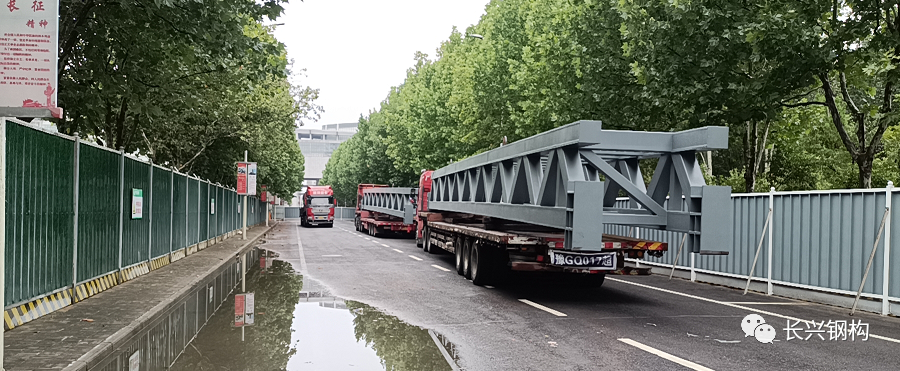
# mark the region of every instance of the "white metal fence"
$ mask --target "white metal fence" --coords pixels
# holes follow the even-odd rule
[[[758,246],[762,243],[757,265],[753,271],[754,281],[765,284],[767,293],[772,295],[776,285],[844,295],[855,295],[860,286],[875,241],[879,240],[871,269],[862,291],[862,297],[881,301],[883,315],[892,313],[891,302],[900,303],[900,271],[891,276],[891,267],[900,265],[900,236],[893,236],[890,230],[900,228],[900,196],[890,183],[887,188],[797,192],[776,192],[733,195],[734,232],[732,241],[725,241],[719,246],[703,246],[703,250],[717,250],[728,251],[728,255],[713,256],[694,254],[682,250],[676,269],[691,271],[692,278],[701,273],[747,280]],[[628,260],[642,264],[671,268],[683,234],[652,229],[607,225],[604,232],[612,234],[665,242],[669,243],[669,251],[661,258],[648,257],[642,260]],[[772,218],[769,228],[763,229],[771,209]],[[878,234],[883,218],[886,222],[878,239]],[[900,314],[894,307],[893,314]]]

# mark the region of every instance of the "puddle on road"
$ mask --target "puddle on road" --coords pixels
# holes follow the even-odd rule
[[[367,305],[334,297],[311,280],[305,280],[295,272],[289,263],[273,259],[260,264],[266,268],[256,267],[248,273],[247,291],[255,294],[255,325],[239,328],[234,327],[234,293],[207,323],[198,336],[173,365],[172,370],[438,370],[451,370],[450,362],[456,364],[458,358],[455,346],[439,334],[411,325]]]

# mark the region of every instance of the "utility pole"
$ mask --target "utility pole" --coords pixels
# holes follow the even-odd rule
[[[242,214],[242,240],[246,240],[247,228],[247,196],[246,193],[243,197],[242,208],[243,209]],[[244,163],[248,162],[248,153],[245,149],[244,158]],[[247,174],[247,175],[249,179],[249,174]],[[248,169],[249,172],[249,166]],[[248,191],[249,194],[249,190]]]

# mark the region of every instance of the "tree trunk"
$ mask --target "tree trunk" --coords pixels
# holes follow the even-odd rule
[[[863,158],[869,156],[861,156],[858,160],[857,165],[859,172],[859,187],[867,189],[872,188],[872,181],[873,159],[869,158]]]

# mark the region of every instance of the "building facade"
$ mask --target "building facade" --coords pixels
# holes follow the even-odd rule
[[[358,132],[358,123],[323,124],[322,129],[299,128],[295,129],[295,136],[305,160],[305,175],[303,183],[304,186],[317,185],[321,179],[326,165],[332,154],[338,147],[343,142],[349,139]],[[296,205],[299,200],[296,196],[293,204]]]

